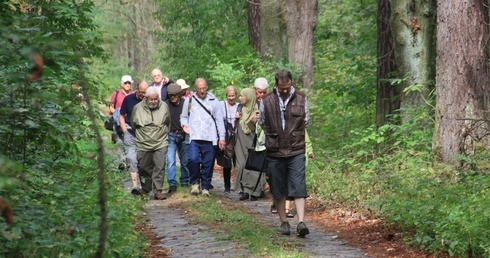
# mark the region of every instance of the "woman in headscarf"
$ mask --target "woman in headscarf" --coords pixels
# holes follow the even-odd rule
[[[240,192],[240,200],[249,200],[254,201],[263,195],[264,187],[266,180],[264,175],[261,175],[261,172],[245,169],[245,165],[248,154],[248,148],[252,148],[253,143],[255,136],[256,123],[258,119],[258,109],[256,101],[256,96],[254,90],[250,88],[245,88],[240,92],[240,96],[239,98],[241,107],[237,113],[237,119],[239,119],[236,132],[236,138],[237,140],[235,145],[236,165],[236,172],[235,191]]]

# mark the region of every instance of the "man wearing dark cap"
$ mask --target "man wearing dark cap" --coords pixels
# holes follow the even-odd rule
[[[182,113],[183,104],[184,102],[182,96],[182,87],[177,84],[173,83],[167,87],[168,96],[169,98],[166,102],[169,108],[171,119],[171,123],[169,137],[169,143],[166,160],[167,160],[167,179],[170,187],[168,193],[171,194],[177,190],[176,169],[176,152],[178,153],[181,167],[180,185],[184,187],[189,185],[189,172],[187,166],[188,157],[187,150],[188,144],[185,143],[185,132],[184,132],[180,122],[180,117]]]

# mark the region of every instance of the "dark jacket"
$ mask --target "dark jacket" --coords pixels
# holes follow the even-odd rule
[[[305,110],[306,98],[305,94],[298,91],[294,92],[285,109],[285,128],[283,131],[282,127],[281,114],[279,101],[276,89],[272,92],[264,96],[262,100],[262,105],[264,105],[265,121],[265,129],[266,139],[265,143],[267,151],[267,156],[274,157],[290,157],[305,153],[305,120],[306,114]]]
[[[175,83],[170,79],[169,78],[169,82],[165,83],[164,81],[161,89],[161,100],[165,102],[167,99],[168,101],[168,94],[167,89],[168,85],[172,84],[170,83]],[[154,82],[149,85],[150,87],[154,86],[155,83]]]

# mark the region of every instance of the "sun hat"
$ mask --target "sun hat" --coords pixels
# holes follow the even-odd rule
[[[186,84],[185,80],[181,79],[178,79],[176,82],[176,84],[180,86],[182,90],[183,89],[186,89],[190,87],[190,86]]]

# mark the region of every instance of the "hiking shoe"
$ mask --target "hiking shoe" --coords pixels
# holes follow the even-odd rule
[[[177,190],[177,186],[170,186],[168,192],[168,194],[172,194],[176,192]]]
[[[297,226],[297,236],[300,237],[304,238],[308,233],[309,235],[309,230],[305,224],[304,222],[300,222]]]
[[[199,184],[195,184],[192,186],[191,193],[192,194],[196,195],[199,194],[200,190],[199,189]]]
[[[154,199],[157,200],[163,200],[167,199],[166,195],[161,192],[163,191],[157,191],[154,196]]]
[[[290,235],[291,233],[290,226],[289,222],[285,221],[287,222],[282,222],[280,229],[280,233],[284,235]]]
[[[228,193],[227,194],[231,193],[230,189],[228,188],[227,187],[224,191],[224,193]]]
[[[209,190],[202,190],[202,195],[205,196],[210,196]]]
[[[143,190],[137,187],[133,187],[131,191],[131,194],[134,195],[141,195],[141,191]]]

